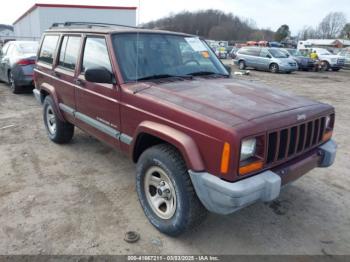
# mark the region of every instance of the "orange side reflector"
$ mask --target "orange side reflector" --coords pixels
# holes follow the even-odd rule
[[[329,140],[332,136],[333,131],[332,130],[327,132],[323,135],[322,141],[325,142]]]
[[[221,167],[220,172],[226,174],[228,172],[230,156],[230,144],[226,142],[225,142],[223,147],[221,161]]]
[[[239,173],[240,175],[244,175],[249,173],[263,168],[263,161],[257,161],[246,165],[239,168]]]

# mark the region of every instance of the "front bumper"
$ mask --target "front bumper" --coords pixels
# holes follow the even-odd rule
[[[279,64],[279,71],[284,72],[291,72],[296,71],[298,70],[298,66],[297,65],[295,66],[287,65],[283,64]]]
[[[261,173],[237,182],[228,182],[208,173],[202,172],[197,172],[189,171],[191,179],[198,197],[202,203],[209,211],[220,214],[229,214],[261,200],[265,202],[274,200],[279,196],[281,187],[286,184],[298,178],[315,167],[327,167],[333,164],[335,158],[337,145],[332,139],[319,147],[311,154],[300,161],[294,162],[283,167],[265,171]]]

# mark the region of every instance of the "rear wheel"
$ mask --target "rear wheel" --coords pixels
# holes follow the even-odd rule
[[[276,63],[272,63],[269,68],[270,70],[270,72],[274,73],[278,73],[279,71],[279,67]]]
[[[137,164],[137,175],[136,186],[139,199],[145,214],[153,226],[155,226],[159,231],[172,236],[176,236],[191,228],[200,224],[205,218],[207,211],[201,203],[196,194],[185,164],[180,154],[172,145],[160,144],[147,149],[140,157]]]
[[[323,67],[325,67],[325,71],[329,71],[331,68],[330,64],[326,61],[322,61],[325,66]]]
[[[53,142],[61,144],[66,143],[68,143],[72,138],[74,134],[74,125],[71,124],[67,122],[61,121],[58,117],[54,109],[54,103],[51,97],[47,96],[44,101],[43,110],[43,115],[44,121],[48,136]]]
[[[10,89],[12,93],[16,94],[20,93],[21,89],[20,87],[16,85],[12,71],[9,71],[8,74],[8,82],[10,86]]]
[[[240,61],[239,62],[239,68],[240,70],[244,70],[246,67],[246,65],[244,61],[242,60]]]

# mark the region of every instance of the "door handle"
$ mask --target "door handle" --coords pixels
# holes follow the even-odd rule
[[[75,79],[74,82],[75,84],[80,86],[84,86],[84,82],[83,81],[79,79]]]
[[[57,72],[54,71],[52,75],[58,78],[62,77],[61,76],[61,74]]]

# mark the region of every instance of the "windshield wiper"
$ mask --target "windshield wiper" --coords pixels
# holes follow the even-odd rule
[[[192,79],[192,76],[188,75],[178,75],[162,74],[158,74],[153,75],[139,78],[138,77],[137,81],[148,80],[158,79],[169,78],[179,78]]]
[[[199,71],[197,72],[190,73],[187,75],[194,76],[200,76],[215,75],[223,76],[227,77],[230,75],[217,73],[210,71]]]

